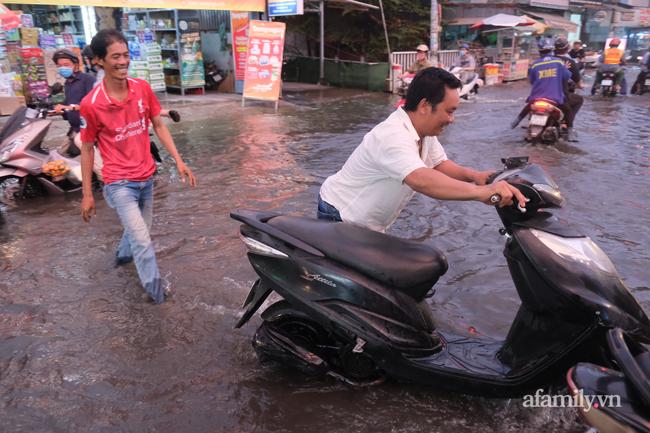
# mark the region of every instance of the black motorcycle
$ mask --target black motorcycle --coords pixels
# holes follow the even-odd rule
[[[619,328],[608,331],[607,338],[608,348],[614,362],[606,368],[588,363],[581,363],[570,369],[567,375],[567,381],[578,410],[587,423],[602,433],[629,432],[650,432],[650,352]]]
[[[553,145],[557,143],[561,137],[565,137],[566,131],[562,125],[564,114],[554,101],[543,98],[533,100],[530,104],[529,124],[524,135],[525,140],[535,144],[543,143]]]
[[[449,267],[443,253],[422,243],[401,239],[350,224],[283,215],[264,211],[238,209],[231,212],[231,217],[243,223],[239,230],[240,237],[249,249],[248,258],[259,278],[253,285],[243,306],[248,308],[235,328],[245,325],[273,290],[285,299],[266,308],[262,314],[263,322],[253,337],[253,346],[259,354],[314,375],[328,374],[352,383],[376,383],[387,377],[443,388],[457,392],[494,397],[516,397],[549,384],[579,362],[588,361],[598,364],[606,363],[606,333],[617,326],[644,343],[650,342],[650,319],[619,277],[614,267],[603,251],[588,237],[544,209],[562,207],[565,201],[556,184],[543,169],[524,158],[504,158],[505,170],[492,175],[488,182],[506,181],[520,190],[529,201],[525,209],[514,205],[496,209],[504,226],[499,232],[506,238],[504,254],[522,303],[505,341],[497,341],[475,334],[459,335],[438,330],[426,299],[434,294],[434,285]]]
[[[614,72],[603,72],[602,76],[601,85],[601,91],[603,97],[615,97],[617,93],[614,83],[616,78]]]

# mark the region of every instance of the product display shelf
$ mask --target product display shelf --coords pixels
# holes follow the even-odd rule
[[[173,85],[167,84],[166,88],[179,89],[184,97],[186,89],[193,89],[200,88],[205,94],[205,84],[201,85],[182,85],[183,69],[183,65],[180,44],[180,33],[178,27],[179,20],[185,19],[198,18],[197,11],[170,9],[153,9],[155,10],[131,11],[125,13],[128,22],[128,16],[134,15],[136,20],[145,22],[149,30],[154,32],[157,43],[161,44],[161,51],[165,54],[173,52],[179,67],[163,67],[165,75],[179,75],[180,85]],[[156,24],[160,20],[171,20],[173,23],[173,28],[158,28]],[[174,43],[176,47],[162,46],[163,39],[169,43]],[[129,28],[128,33],[135,34],[140,29],[134,30]],[[173,36],[175,38],[171,41],[164,36]],[[167,56],[163,55],[163,58]]]

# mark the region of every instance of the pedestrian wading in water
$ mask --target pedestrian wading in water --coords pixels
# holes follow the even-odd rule
[[[149,84],[143,80],[128,77],[127,73],[130,61],[127,40],[121,32],[114,30],[102,30],[92,39],[91,46],[97,62],[105,70],[105,78],[81,101],[81,133],[82,147],[83,197],[81,208],[82,217],[88,222],[96,213],[91,183],[94,153],[93,145],[96,140],[105,163],[102,172],[105,184],[103,191],[106,201],[110,207],[116,210],[125,231],[116,253],[116,264],[122,264],[134,261],[141,281],[146,291],[157,304],[166,300],[150,234],[153,209],[153,174],[156,168],[150,149],[148,128],[151,123],[156,134],[176,163],[183,182],[187,174],[191,186],[196,186],[196,180],[190,169],[183,163],[170,134],[161,119],[161,107]]]

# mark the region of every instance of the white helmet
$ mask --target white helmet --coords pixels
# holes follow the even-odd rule
[[[429,47],[423,43],[416,48],[416,51],[427,52],[429,52]]]

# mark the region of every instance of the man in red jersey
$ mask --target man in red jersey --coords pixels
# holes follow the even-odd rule
[[[155,163],[151,155],[148,128],[150,120],[156,134],[176,163],[184,183],[186,174],[192,186],[196,186],[195,178],[191,171],[183,162],[168,131],[160,117],[161,107],[149,84],[145,81],[128,77],[127,73],[130,61],[127,40],[121,32],[114,30],[102,30],[92,39],[91,46],[98,63],[105,71],[105,78],[81,101],[81,124],[83,189],[82,216],[86,222],[96,215],[91,183],[94,153],[93,144],[96,140],[105,165],[102,170],[105,184],[104,196],[109,206],[116,210],[125,230],[116,255],[116,262],[120,264],[134,261],[143,286],[157,304],[166,301],[150,235],[153,205],[153,174],[156,168]]]

